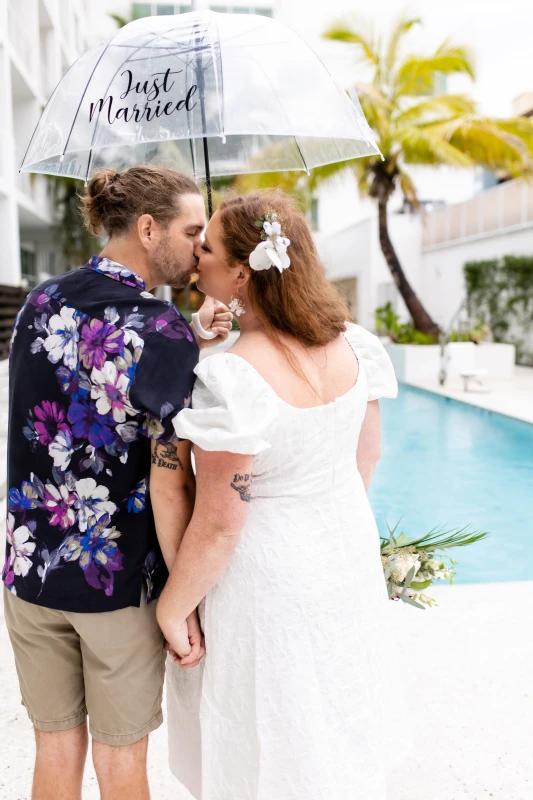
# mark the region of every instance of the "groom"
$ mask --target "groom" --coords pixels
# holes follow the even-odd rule
[[[177,548],[177,541],[158,542],[146,483],[151,463],[175,479],[166,485],[166,509],[192,509],[193,477],[181,469],[179,445],[174,443],[173,418],[190,400],[199,347],[186,321],[173,306],[155,298],[150,290],[159,284],[185,288],[196,268],[195,251],[206,223],[203,199],[195,183],[179,172],[139,165],[119,175],[108,169],[94,176],[82,197],[85,222],[93,234],[107,233],[109,240],[102,253],[77,270],[45,282],[31,292],[14,325],[10,366],[7,551],[3,573],[6,620],[14,652],[23,702],[34,726],[37,745],[32,800],[79,799],[88,743],[87,716],[91,735],[93,760],[103,800],[149,798],[146,764],[148,734],[160,725],[164,666],[164,640],[156,622],[155,606]],[[225,307],[206,304],[201,312],[201,325],[218,335],[214,342],[227,338],[232,316]]]

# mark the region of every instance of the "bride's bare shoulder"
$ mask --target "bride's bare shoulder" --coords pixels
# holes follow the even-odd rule
[[[247,361],[254,366],[258,367],[268,361],[275,357],[275,347],[265,334],[258,333],[256,334],[249,334],[246,336],[240,336],[227,352],[239,356]]]

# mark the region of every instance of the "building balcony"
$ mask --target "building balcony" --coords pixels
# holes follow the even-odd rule
[[[35,4],[33,0],[19,0],[8,3],[8,34],[11,45],[17,58],[22,65],[26,74],[32,82],[38,82],[38,54],[39,50],[38,31]]]
[[[447,206],[427,214],[424,219],[423,242],[423,249],[427,251],[455,243],[494,236],[505,232],[533,226],[533,186],[524,181],[512,180],[501,184],[480,193],[465,202]]]

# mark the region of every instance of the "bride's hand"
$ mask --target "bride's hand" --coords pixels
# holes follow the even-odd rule
[[[227,339],[232,326],[233,315],[225,305],[206,295],[206,298],[198,313],[200,322],[203,329],[216,335],[216,338],[206,340],[199,337],[197,339],[200,347],[208,347],[214,344],[219,344]]]
[[[187,629],[187,638],[189,646],[189,652],[185,655],[183,645],[179,650],[172,646],[172,642],[169,642],[167,649],[172,657],[176,664],[183,668],[191,668],[197,666],[205,654],[205,643],[201,629],[198,616],[196,609],[187,619],[186,623]]]
[[[190,655],[192,648],[189,638],[189,631],[187,621],[176,624],[169,622],[161,626],[168,644],[168,650],[173,657],[180,659]]]

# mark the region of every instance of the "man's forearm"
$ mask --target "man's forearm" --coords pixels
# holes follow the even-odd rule
[[[194,484],[187,484],[174,488],[153,486],[150,493],[157,535],[165,563],[170,573],[172,569],[177,553],[185,532],[191,520],[194,508],[195,492]]]

